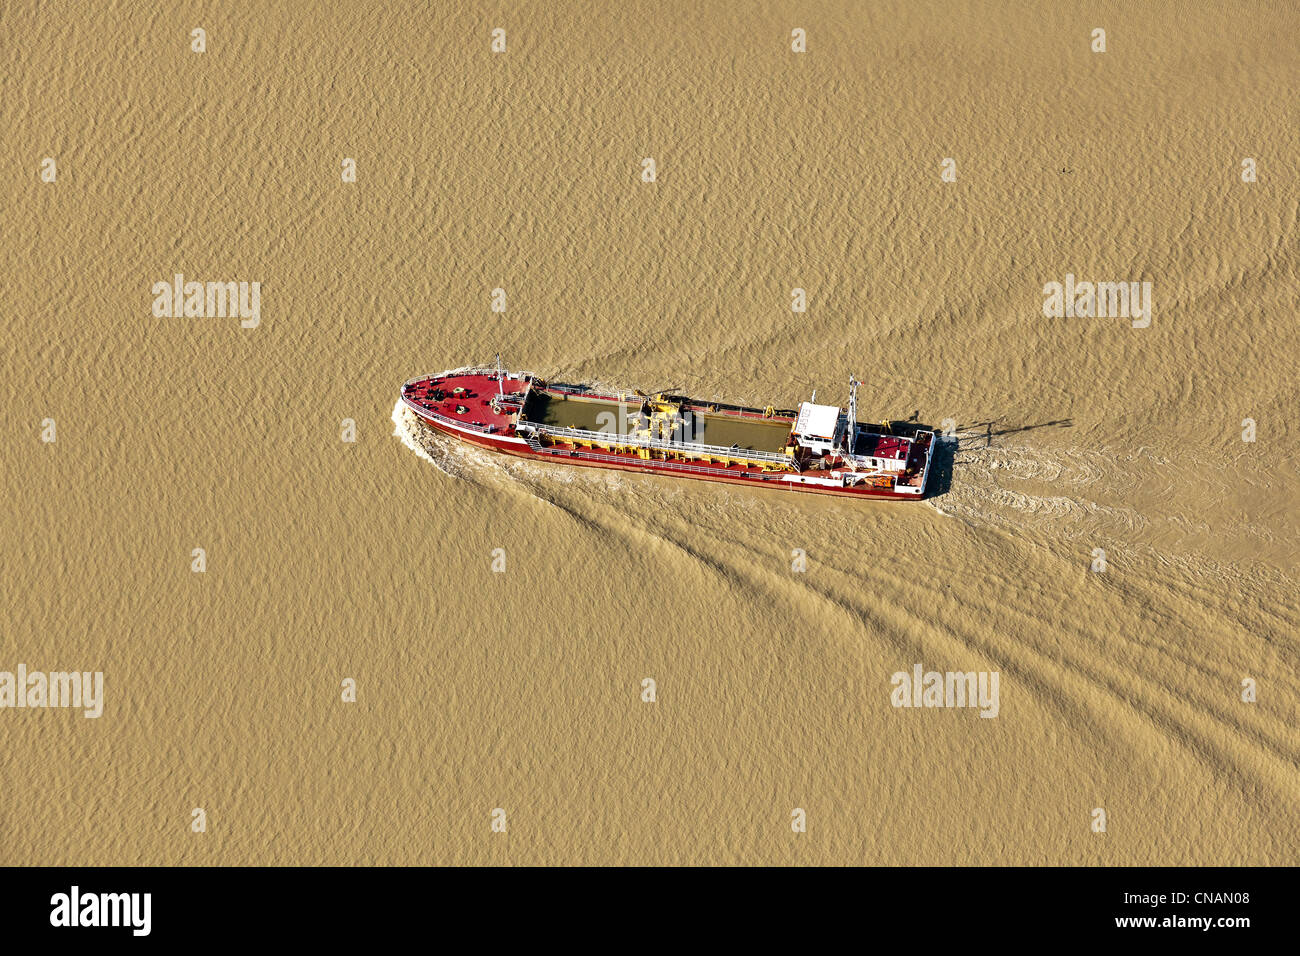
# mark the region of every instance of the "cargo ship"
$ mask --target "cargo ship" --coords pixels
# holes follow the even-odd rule
[[[431,428],[483,448],[541,461],[734,483],[757,487],[871,498],[919,499],[924,496],[935,445],[933,430],[857,422],[857,378],[850,378],[848,409],[816,403],[816,392],[797,409],[759,408],[693,400],[679,395],[549,382],[527,372],[505,370],[498,360],[496,367],[465,367],[410,379],[401,387],[401,403]]]

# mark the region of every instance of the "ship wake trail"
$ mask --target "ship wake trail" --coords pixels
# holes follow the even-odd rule
[[[474,480],[471,463],[466,459],[474,452],[460,443],[440,441],[436,433],[422,425],[417,416],[408,410],[400,400],[394,406],[391,418],[394,424],[394,436],[419,457],[450,477],[465,480]]]
[[[1213,691],[1188,690],[1232,685],[1235,678],[1217,656],[1191,641],[1145,647],[1161,664],[1147,672],[1124,663],[1142,641],[1121,628],[1115,601],[1101,591],[1096,618],[1054,620],[1041,606],[998,603],[998,627],[993,630],[957,607],[971,601],[947,590],[948,581],[903,548],[895,564],[862,559],[858,545],[861,524],[932,544],[953,534],[930,521],[867,513],[849,531],[839,506],[810,509],[780,502],[774,507],[718,487],[687,496],[665,482],[634,483],[613,473],[559,470],[524,460],[502,460],[452,442],[446,446],[414,416],[397,407],[393,417],[399,439],[443,472],[529,498],[564,515],[593,550],[602,542],[667,563],[684,594],[710,594],[725,607],[760,607],[770,618],[809,621],[813,650],[827,644],[874,663],[913,656],[921,646],[952,660],[994,664],[1026,690],[1022,705],[1032,713],[1053,714],[1073,732],[1102,739],[1123,759],[1142,761],[1174,749],[1185,767],[1198,766],[1216,778],[1240,781],[1240,791],[1256,808],[1293,800],[1283,784],[1297,757],[1295,746],[1266,719],[1236,712]],[[1032,540],[979,536],[991,559],[971,572],[983,594],[1015,593],[1032,573],[1032,588],[1046,592],[1086,572],[1087,550],[1061,542],[1107,527],[1132,548],[1142,524],[1118,509],[1089,504],[1109,483],[1141,480],[1144,469],[1164,469],[1168,463],[1149,454],[1027,446],[961,449],[958,456],[974,463],[954,483],[955,507],[946,495],[937,502],[977,530],[1033,529]],[[1293,631],[1296,613],[1284,579],[1208,581],[1198,561],[1167,582],[1144,567],[1141,603],[1166,620],[1209,618],[1211,628],[1249,643],[1240,609],[1205,604],[1208,596],[1234,593],[1245,585],[1263,587],[1279,615],[1250,622],[1262,634]],[[809,540],[821,542],[810,574],[792,574],[772,553]],[[888,602],[863,595],[894,595]]]
[[[449,477],[481,486],[493,485],[507,487],[549,504],[554,504],[543,484],[566,485],[585,477],[590,483],[617,484],[617,476],[607,472],[598,472],[588,475],[492,454],[442,435],[427,426],[399,400],[394,407],[391,418],[394,424],[394,436],[419,457]]]
[[[1052,450],[1022,446],[984,447],[984,432],[963,432],[945,441],[956,444],[955,461],[959,469],[948,492],[930,503],[940,513],[965,519],[973,523],[1023,530],[1027,522],[1077,534],[1080,521],[1102,522],[1131,531],[1143,526],[1147,519],[1128,508],[1109,507],[1089,499],[1088,488],[1102,479],[1115,480],[1118,462],[1104,451],[1069,449]]]
[[[943,440],[954,450],[954,473],[950,489],[927,503],[941,514],[963,520],[972,526],[1040,536],[1043,540],[1157,542],[1167,556],[1181,555],[1194,560],[1225,545],[1278,564],[1286,564],[1283,548],[1266,516],[1256,521],[1247,517],[1212,525],[1191,502],[1224,499],[1246,487],[1266,488],[1270,475],[1206,469],[1198,451],[1177,451],[1168,458],[1145,446],[1107,445],[1083,449],[1038,443],[986,446],[984,433],[968,431]]]

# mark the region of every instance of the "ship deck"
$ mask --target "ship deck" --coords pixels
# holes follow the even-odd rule
[[[491,402],[498,394],[499,387],[506,396],[520,396],[528,383],[510,379],[500,383],[491,374],[471,374],[415,380],[404,387],[403,396],[425,410],[458,423],[498,432],[507,431],[514,424],[514,413],[504,408],[498,412]]]
[[[590,431],[627,433],[629,417],[634,422],[643,399],[621,400],[612,397],[579,395],[551,390],[535,389],[530,393],[525,410],[526,420],[541,425]],[[692,416],[686,439],[698,443],[747,450],[780,453],[784,448],[791,429],[791,419],[779,417],[766,418],[755,412],[709,412],[701,406],[686,405],[683,410]]]
[[[906,458],[911,447],[910,439],[881,432],[880,430],[859,424],[856,433],[854,450],[856,454],[886,459],[902,460]]]

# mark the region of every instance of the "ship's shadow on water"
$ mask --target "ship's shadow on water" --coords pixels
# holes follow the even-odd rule
[[[974,421],[957,427],[951,435],[942,435],[942,429],[914,421],[890,423],[896,433],[909,436],[918,431],[932,430],[937,434],[929,478],[923,497],[929,499],[939,498],[951,490],[955,468],[974,463],[974,459],[959,457],[961,453],[996,447],[995,441],[998,437],[1026,432],[1041,428],[1055,427],[1068,428],[1073,426],[1072,418],[1027,425],[1010,425],[1003,419]]]

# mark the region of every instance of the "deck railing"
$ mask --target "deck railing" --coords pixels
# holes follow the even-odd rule
[[[459,428],[473,431],[484,434],[496,434],[489,431],[489,427],[461,420],[453,419],[431,409],[418,404],[403,396],[403,400],[414,406],[413,410],[422,416],[428,417]]]
[[[629,460],[624,456],[576,450],[557,449],[540,446],[540,450],[557,457],[564,458],[575,457],[585,460],[602,461],[627,465]],[[725,468],[704,466],[655,460],[650,463],[654,468],[705,474],[723,475],[731,474],[735,477],[736,472],[730,472]]]
[[[534,378],[532,371],[520,370],[511,370],[494,366],[467,366],[454,369],[446,370],[435,375],[426,376],[429,378],[444,378],[454,375],[480,375],[495,376],[499,373],[503,373],[507,377],[521,380],[527,378]]]

